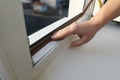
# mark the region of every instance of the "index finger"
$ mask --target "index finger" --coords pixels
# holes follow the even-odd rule
[[[75,33],[75,25],[73,24],[70,25],[64,28],[53,34],[53,36],[51,38],[54,40],[60,40],[65,38],[66,37]]]

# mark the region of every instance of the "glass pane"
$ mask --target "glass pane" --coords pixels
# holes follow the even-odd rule
[[[68,12],[69,0],[21,0],[23,6],[24,14],[25,23],[27,32],[27,36],[28,36],[41,29],[49,25],[62,18],[68,16]]]

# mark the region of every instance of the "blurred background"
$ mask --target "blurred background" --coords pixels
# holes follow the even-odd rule
[[[24,15],[25,23],[27,31],[27,34],[28,36],[37,31],[43,28],[56,21],[64,17],[67,17],[68,15],[69,0],[21,0],[23,7]]]

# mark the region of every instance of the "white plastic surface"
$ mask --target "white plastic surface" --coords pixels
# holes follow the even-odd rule
[[[63,50],[61,52],[55,59],[47,69],[41,74],[37,80],[120,80],[120,35],[119,37],[120,31],[120,25],[118,25],[114,23],[109,23],[108,25],[98,32],[96,36],[95,36],[93,40],[86,44],[78,48],[68,48],[68,45],[65,46],[67,47]]]

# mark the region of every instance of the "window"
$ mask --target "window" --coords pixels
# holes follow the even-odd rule
[[[43,28],[53,23],[58,20],[59,20],[64,17],[67,17],[68,13],[69,0],[30,0],[32,1],[28,0],[22,0],[23,8],[24,12],[25,26],[26,24],[27,34],[29,36],[34,33]]]
[[[32,59],[29,52],[29,47],[27,41],[27,39],[25,31],[25,26],[23,18],[23,12],[21,4],[21,0],[4,0],[0,0],[0,8],[1,12],[0,17],[1,15],[0,21],[1,25],[0,30],[0,41],[2,42],[4,53],[8,59],[8,61],[10,64],[10,70],[14,71],[13,72],[13,74],[17,80],[35,80],[35,79],[43,69],[44,68],[48,65],[49,59],[47,61],[45,60],[50,56],[45,57],[34,66],[33,67],[32,60]],[[53,31],[59,27],[63,27],[67,26],[66,23],[71,23],[71,21],[73,21],[77,19],[76,16],[79,18],[80,17],[79,15],[82,11],[83,13],[83,9],[84,1],[86,1],[88,2],[84,4],[88,4],[90,0],[70,0],[70,4],[68,17],[65,17],[44,28],[45,31],[47,28],[47,34],[43,36],[41,37],[48,38],[44,36],[50,36],[51,31]],[[35,39],[35,40],[35,42],[39,40],[40,39],[39,33],[39,32],[43,31],[43,29],[36,32],[36,33],[29,36],[27,37],[32,40]],[[48,30],[49,26],[50,26],[54,27],[54,29],[52,29],[49,33]],[[49,51],[49,54],[54,53],[59,53],[57,52],[53,52],[53,50],[52,49],[50,53]],[[59,45],[62,43],[57,42],[59,43],[55,43]],[[89,7],[84,6],[85,7],[84,10]],[[54,50],[56,50],[55,47],[57,46],[54,46]],[[33,42],[34,44],[34,41],[30,41]],[[45,63],[44,61],[42,60],[46,61]],[[61,26],[64,25],[66,26]],[[38,34],[39,34],[39,35],[35,35]],[[54,44],[53,42],[52,45]],[[5,2],[7,1],[7,3]],[[88,9],[87,11],[89,11]],[[88,14],[87,12],[86,14]],[[89,14],[91,14],[90,12]],[[54,26],[55,25],[56,25],[55,27]],[[36,39],[34,38],[38,38]]]
[[[89,6],[93,0],[85,5],[84,4],[85,4],[84,0],[80,2],[81,4],[76,3],[77,4],[73,6],[81,5],[81,7],[80,9],[72,10],[76,8],[74,8],[70,6],[70,9],[69,6],[69,0],[31,0],[33,1],[27,0],[22,0],[23,9],[25,22],[27,32],[28,40],[29,40],[31,56],[33,57],[36,53],[48,43],[51,41],[51,36],[53,33],[55,31],[67,26],[82,16]],[[33,61],[34,65],[35,64],[37,63]],[[75,3],[75,1],[74,2],[70,1],[72,2],[70,3]],[[83,10],[83,5],[84,5],[84,9]],[[89,12],[92,11],[91,9]],[[41,54],[41,55],[45,56],[42,54]],[[68,12],[69,9],[69,14]],[[78,14],[79,13],[81,14]]]
[[[57,22],[59,20],[64,20],[62,19],[68,16],[68,14],[69,0],[30,0],[32,1],[28,0],[22,0],[23,9],[24,15],[25,24],[27,32],[28,39],[29,39],[31,54],[32,57],[39,49],[35,48],[37,47],[39,46],[34,47],[36,46],[34,45],[38,44],[37,42],[38,42],[37,40],[38,40],[41,41],[42,37],[46,35],[48,33],[44,32],[43,33],[44,28],[49,26],[50,31],[54,29],[54,28],[52,25],[51,27],[48,25],[55,23],[53,22]],[[51,40],[46,39],[43,41],[41,42],[45,44],[43,44],[42,44],[40,48],[41,48],[47,43]],[[35,39],[35,38],[30,39],[32,38],[30,37],[38,34],[36,33],[38,33],[41,32],[39,35],[38,37],[37,35],[38,39],[36,40]],[[40,44],[42,43],[39,43],[39,45]],[[48,30],[47,32],[49,32]],[[35,41],[33,41],[34,39]]]

